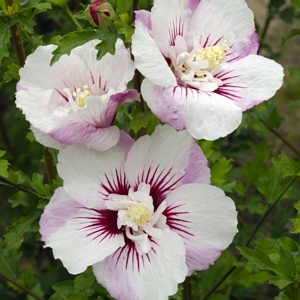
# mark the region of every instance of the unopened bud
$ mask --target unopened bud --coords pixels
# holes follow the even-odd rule
[[[110,26],[115,19],[115,12],[113,8],[110,3],[109,3],[104,0],[96,0],[88,5],[87,9],[85,11],[85,16],[92,26],[97,27],[106,27]]]

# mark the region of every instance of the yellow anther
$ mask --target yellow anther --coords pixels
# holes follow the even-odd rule
[[[128,210],[128,217],[137,224],[139,225],[143,225],[151,215],[151,211],[148,208],[141,204],[131,206]]]
[[[222,63],[224,62],[226,55],[226,51],[230,50],[229,49],[225,40],[222,46],[213,46],[207,47],[203,49],[196,53],[195,58],[195,60],[204,60],[208,61],[209,65],[209,66],[208,70],[212,70],[214,69]]]
[[[76,98],[75,100],[78,106],[81,108],[85,106],[85,99],[90,96],[92,96],[92,93],[88,90],[88,86],[86,85],[83,86],[83,92],[81,88],[77,88],[75,93],[74,91],[73,93],[73,97]]]

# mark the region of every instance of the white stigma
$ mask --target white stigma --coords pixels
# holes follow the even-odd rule
[[[129,190],[128,196],[113,194],[109,195],[109,199],[105,202],[105,206],[110,210],[118,211],[117,225],[118,229],[123,228],[128,239],[133,241],[138,252],[140,254],[148,253],[151,249],[151,243],[148,237],[151,237],[158,240],[162,235],[162,229],[167,227],[166,222],[166,217],[162,214],[166,207],[166,203],[162,202],[158,208],[154,212],[153,199],[149,194],[150,192],[150,185],[141,182],[137,191]]]
[[[199,45],[195,45],[194,49],[190,53],[184,52],[178,55],[176,63],[176,69],[181,80],[183,84],[205,91],[213,91],[222,85],[222,81],[214,77],[214,75],[218,70],[225,69],[229,66],[225,61],[226,57],[226,53],[229,49],[226,41],[225,40],[221,46],[209,46],[201,49]]]

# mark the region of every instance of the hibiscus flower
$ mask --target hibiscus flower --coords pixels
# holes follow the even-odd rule
[[[136,12],[135,29],[132,46],[136,67],[146,78],[142,83],[141,92],[148,105],[155,115],[163,121],[179,130],[187,129],[194,138],[201,139],[214,140],[227,135],[237,128],[241,121],[242,112],[270,98],[282,84],[283,70],[280,65],[269,59],[256,55],[258,48],[258,41],[254,26],[253,13],[247,6],[244,0],[155,0],[151,12],[141,10]]]
[[[51,66],[52,52],[56,49],[56,45],[41,46],[32,54],[28,56],[25,66],[20,71],[20,80],[17,86],[16,104],[23,112],[27,120],[31,123],[31,127],[38,141],[47,146],[59,149],[63,149],[66,145],[75,144],[81,144],[100,151],[105,150],[117,144],[120,136],[120,130],[115,126],[111,126],[113,118],[119,106],[127,101],[140,99],[137,90],[126,90],[128,82],[134,77],[134,65],[130,58],[130,53],[126,50],[122,41],[117,39],[115,55],[107,53],[98,61],[96,57],[97,53],[95,46],[100,40],[94,40],[72,50],[70,54],[61,56],[59,60]]]
[[[233,201],[225,195],[222,190],[209,184],[210,174],[206,159],[201,150],[186,131],[177,132],[172,127],[159,125],[151,137],[143,136],[135,142],[128,136],[122,135],[118,144],[109,150],[101,152],[89,149],[79,145],[71,146],[59,153],[58,171],[64,182],[64,186],[56,191],[45,210],[40,221],[40,232],[45,245],[52,248],[55,257],[61,260],[70,273],[75,274],[82,272],[91,265],[99,283],[103,285],[114,298],[124,300],[138,300],[167,299],[167,295],[176,294],[178,284],[194,271],[208,268],[231,242],[237,231],[237,214]]]

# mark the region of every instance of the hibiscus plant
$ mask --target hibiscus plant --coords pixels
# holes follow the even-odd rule
[[[300,172],[299,125],[295,118],[299,113],[299,68],[298,53],[291,50],[299,31],[300,6],[298,1],[271,0],[266,4],[253,0],[98,0],[77,2],[64,0],[0,0],[0,64],[1,84],[0,145],[1,229],[4,237],[0,240],[0,299],[101,300],[155,300],[174,299],[195,300],[257,299],[298,300],[300,293],[300,262],[299,258],[300,208],[299,196]],[[257,23],[249,6],[256,10],[263,9],[266,15]]]

